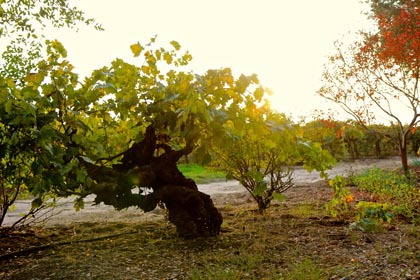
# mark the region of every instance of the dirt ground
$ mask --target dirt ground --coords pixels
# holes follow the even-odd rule
[[[59,207],[52,212],[45,213],[49,218],[39,225],[14,231],[0,231],[0,279],[343,279],[420,279],[420,229],[405,221],[401,221],[381,231],[367,233],[350,229],[351,218],[332,218],[322,208],[331,196],[331,191],[325,181],[320,180],[317,173],[309,173],[298,167],[295,172],[295,187],[285,193],[285,202],[275,204],[263,215],[256,213],[254,204],[247,193],[235,182],[218,182],[199,186],[200,190],[210,194],[224,217],[221,235],[216,238],[189,240],[177,239],[174,227],[166,221],[164,210],[158,209],[146,214],[137,209],[117,211],[105,206],[91,206],[88,198],[85,209],[78,212],[73,211],[71,201],[62,201]],[[397,168],[400,162],[396,158],[385,160],[370,160],[342,163],[329,172],[329,176],[346,175],[371,167]],[[28,207],[28,201],[20,201],[15,212],[9,213],[6,223],[10,224],[20,217],[18,213]]]

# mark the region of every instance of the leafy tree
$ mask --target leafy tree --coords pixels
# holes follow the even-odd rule
[[[386,134],[385,125],[373,124],[369,126],[368,125],[368,129],[364,131],[364,140],[365,142],[363,146],[366,150],[365,152],[366,156],[373,155],[377,158],[381,158],[383,155],[383,146],[387,143],[384,143],[386,139],[382,136]]]
[[[313,142],[320,143],[322,148],[326,150],[331,154],[337,159],[342,159],[346,156],[344,143],[341,137],[340,132],[343,125],[341,122],[328,118],[322,119],[320,118],[315,120],[308,122],[303,125],[303,137]]]
[[[340,128],[337,137],[342,138],[346,146],[348,152],[351,157],[352,160],[357,160],[360,156],[360,147],[362,143],[364,135],[363,132],[357,124],[353,124],[352,122],[348,122]]]
[[[12,77],[18,81],[22,81],[26,75],[35,69],[38,61],[43,57],[42,51],[45,47],[46,29],[51,27],[58,28],[77,28],[79,24],[88,25],[93,25],[95,29],[102,30],[101,25],[96,23],[92,18],[87,18],[82,11],[70,5],[69,1],[57,0],[47,0],[43,1],[39,0],[28,1],[2,0],[0,3],[0,36],[3,48],[0,49],[2,56],[0,71],[5,77]]]
[[[47,104],[50,100],[46,97],[39,98],[36,86],[47,74],[28,75],[35,71],[40,71],[37,67],[37,63],[42,59],[45,39],[44,30],[47,26],[74,28],[79,23],[94,24],[96,29],[101,29],[100,25],[94,23],[92,19],[87,19],[80,10],[69,6],[68,2],[59,0],[37,1],[20,1],[6,0],[0,2],[0,34],[2,58],[0,62],[0,167],[0,226],[3,221],[7,211],[18,196],[20,192],[28,187],[28,181],[33,180],[35,176],[39,176],[41,172],[34,173],[42,158],[45,164],[50,159],[44,154],[35,154],[35,142],[39,140],[41,145],[52,150],[52,146],[48,146],[44,138],[51,135],[51,131],[47,125],[56,120],[56,104]],[[36,198],[33,203],[34,209],[40,205],[42,198]],[[38,106],[37,102],[42,102],[42,109]],[[66,62],[62,63],[67,65],[67,69],[72,67]],[[74,87],[75,77],[71,77],[72,81]],[[49,50],[51,56],[51,46]],[[36,96],[37,100],[33,100]]]
[[[252,111],[245,110],[233,121],[225,123],[225,133],[221,144],[214,147],[218,166],[227,173],[227,177],[238,180],[241,184],[251,195],[257,203],[260,213],[267,209],[273,199],[282,200],[282,193],[293,186],[293,165],[302,164],[309,171],[315,169],[325,176],[323,172],[335,164],[334,158],[318,144],[306,141],[298,135],[303,133],[283,115],[273,112],[269,107],[267,103],[263,103],[259,108],[255,105]]]
[[[182,53],[179,43],[172,41],[169,48],[154,48],[155,37],[147,49],[139,43],[131,45],[131,49],[142,65],[136,66],[117,59],[108,66],[93,72],[91,76],[80,82],[70,63],[65,60],[66,50],[58,41],[50,41],[47,50],[48,58],[39,62],[37,66],[38,71],[27,75],[22,84],[15,84],[11,78],[3,78],[1,111],[5,134],[2,145],[7,147],[3,156],[5,160],[14,156],[12,147],[18,147],[16,152],[24,165],[26,174],[22,178],[22,185],[28,188],[35,197],[33,204],[38,205],[48,196],[76,196],[75,207],[83,207],[83,198],[92,193],[96,194],[96,202],[111,205],[118,209],[134,206],[150,212],[162,201],[169,210],[169,220],[176,225],[178,233],[183,236],[203,236],[216,235],[219,231],[222,218],[208,195],[199,192],[194,182],[184,177],[176,165],[179,159],[195,150],[203,162],[210,160],[211,147],[221,143],[227,122],[239,122],[238,117],[245,111],[249,117],[255,111],[255,101],[262,100],[265,92],[255,75],[234,77],[229,69],[211,70],[202,75],[180,71],[192,58],[188,52]],[[3,180],[9,186],[15,186],[12,176],[2,171]],[[21,141],[25,149],[20,148],[10,141]]]
[[[31,108],[23,102],[14,107],[12,102],[8,103],[6,99],[8,95],[15,95],[17,92],[13,82],[0,77],[0,102],[1,106],[0,113],[1,117],[0,130],[0,168],[1,172],[0,177],[0,224],[2,223],[9,207],[13,204],[17,197],[23,186],[23,179],[28,175],[28,169],[26,162],[25,152],[29,147],[31,140],[29,126],[25,127],[26,123],[31,122],[30,117]],[[14,111],[14,118],[6,119],[4,117],[6,111]],[[15,123],[19,121],[23,124],[16,126]]]
[[[201,75],[181,70],[192,58],[188,52],[182,52],[179,44],[173,40],[168,47],[155,47],[153,38],[147,48],[138,42],[130,46],[133,53],[139,60],[139,67],[116,58],[110,65],[93,72],[91,76],[81,82],[66,57],[66,49],[57,41],[48,41],[46,48],[47,58],[34,60],[32,65],[23,61],[7,59],[13,67],[5,66],[0,74],[0,116],[1,122],[0,185],[2,189],[2,218],[21,188],[26,188],[34,195],[33,208],[41,205],[47,198],[74,196],[76,208],[83,208],[83,198],[90,194],[96,194],[96,203],[105,203],[119,209],[135,206],[150,212],[162,201],[168,209],[170,221],[176,225],[179,236],[213,236],[219,233],[222,218],[209,196],[198,191],[196,184],[178,170],[177,163],[180,158],[195,151],[201,161],[210,161],[212,148],[224,142],[226,129],[232,121],[238,129],[256,121],[261,122],[257,104],[263,100],[266,93],[255,75],[234,77],[230,69],[210,70]],[[314,154],[306,160],[307,167],[316,166],[318,150],[314,150]],[[25,20],[17,29],[33,31]],[[3,5],[1,10],[15,12],[13,5]],[[267,136],[268,146],[273,145],[273,138]],[[293,133],[286,133],[276,137],[292,137]],[[36,16],[22,13],[21,18]],[[41,18],[45,11],[38,10]],[[54,9],[53,15],[60,15]]]
[[[411,149],[413,153],[418,155],[420,150],[420,131],[418,131],[417,127],[411,132],[413,132],[410,138],[411,145]]]
[[[418,1],[372,1],[372,8],[378,28],[376,32],[364,34],[362,41],[354,43],[346,52],[342,45],[337,44],[337,54],[330,56],[330,62],[324,73],[323,79],[324,85],[319,91],[320,95],[341,105],[344,110],[351,115],[363,126],[371,125],[375,115],[374,110],[378,110],[387,116],[391,122],[395,124],[397,137],[396,143],[399,149],[403,169],[408,172],[407,145],[407,139],[413,128],[417,125],[419,114],[418,109],[420,101],[418,87],[420,75],[420,15]],[[403,115],[407,113],[407,108],[412,116],[406,123]]]

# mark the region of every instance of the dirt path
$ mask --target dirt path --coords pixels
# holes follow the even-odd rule
[[[144,213],[140,210],[135,208],[131,208],[121,211],[115,211],[112,206],[100,205],[93,205],[94,197],[92,194],[85,199],[85,207],[83,210],[76,212],[73,207],[73,203],[71,198],[59,200],[57,208],[43,212],[42,220],[46,220],[47,225],[62,225],[74,222],[94,221],[97,222],[127,222],[152,221],[164,219],[164,211],[158,208],[149,213]],[[199,190],[212,196],[216,206],[231,204],[239,204],[250,200],[249,194],[246,191],[237,181],[224,181],[207,184],[199,185]],[[352,162],[343,162],[339,163],[331,170],[327,172],[330,178],[339,175],[348,175],[371,167],[393,168],[399,166],[399,158],[392,158],[384,160],[363,160]],[[309,173],[301,167],[296,167],[293,177],[296,187],[303,187],[311,186],[322,181],[319,176],[318,172]],[[14,211],[9,211],[5,219],[4,226],[10,225],[20,218],[22,214],[30,210],[31,200],[17,200]],[[289,191],[293,196],[294,189]]]

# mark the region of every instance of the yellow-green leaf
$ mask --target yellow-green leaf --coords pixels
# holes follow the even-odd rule
[[[134,57],[138,57],[141,53],[143,49],[143,47],[139,44],[141,43],[136,43],[138,44],[134,44],[130,46],[130,48],[132,52],[134,55]]]
[[[173,63],[172,62],[172,58],[173,59],[171,55],[169,54],[171,53],[165,52],[163,57],[165,61],[169,64]]]
[[[257,101],[261,101],[262,98],[264,94],[264,91],[262,87],[257,87],[259,88],[256,88],[254,92],[254,96]]]
[[[15,83],[13,79],[9,78],[7,80],[7,86],[10,88],[14,89],[15,87]]]
[[[161,54],[163,53],[159,50],[156,50],[155,53],[156,59],[159,60],[161,59]]]
[[[144,64],[141,68],[143,73],[148,74],[146,75],[150,74],[150,67],[149,67],[145,65]]]
[[[175,41],[171,41],[170,44],[176,49],[174,50],[178,50],[176,51],[180,50],[181,47],[179,43]]]

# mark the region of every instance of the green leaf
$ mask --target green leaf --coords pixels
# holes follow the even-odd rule
[[[86,156],[81,156],[81,157],[84,161],[88,163],[95,164],[95,162],[93,160]]]
[[[6,90],[2,91],[4,90],[0,90],[0,104],[4,104],[6,102],[8,95],[7,91]]]
[[[76,170],[76,178],[77,182],[84,182],[85,178],[86,180],[87,174],[87,173],[85,169],[80,169]]]
[[[83,197],[77,197],[74,201],[74,207],[76,211],[79,211],[84,208],[84,202]]]
[[[34,208],[38,208],[42,206],[43,202],[41,198],[38,197],[36,198],[33,200],[32,199],[31,207]]]
[[[38,96],[38,91],[35,90],[31,87],[27,87],[23,89],[22,92],[23,97],[26,99],[32,100],[37,98]]]
[[[39,133],[41,138],[45,140],[50,139],[55,135],[55,131],[54,130],[51,126],[47,125],[45,125],[40,129]]]
[[[9,99],[6,103],[5,105],[5,109],[6,113],[11,114],[13,111],[13,100]]]
[[[51,154],[49,155],[53,155],[54,153],[50,143],[45,143],[44,147],[43,145],[44,149],[45,149]]]
[[[250,170],[247,172],[247,176],[251,177],[254,181],[259,182],[263,182],[264,176],[260,171],[256,170]]]
[[[84,137],[82,135],[78,134],[74,134],[71,138],[74,143],[78,145],[82,144],[84,139]]]
[[[258,181],[253,191],[253,193],[254,195],[262,197],[264,194],[264,193],[267,189],[267,183],[263,181]]]

